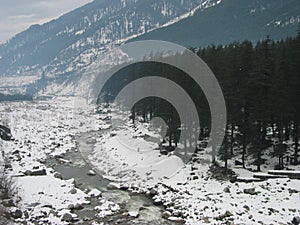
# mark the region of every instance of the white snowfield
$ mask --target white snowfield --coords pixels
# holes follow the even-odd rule
[[[128,114],[114,111],[109,115],[122,121],[119,125],[114,127],[97,140],[95,147],[90,154],[84,154],[97,171],[102,171],[105,177],[115,183],[115,186],[127,187],[131,190],[151,194],[155,203],[164,205],[170,220],[177,221],[185,220],[185,224],[224,224],[227,220],[233,224],[289,224],[294,217],[300,215],[300,180],[285,178],[271,179],[259,182],[239,182],[219,181],[212,178],[209,172],[209,166],[206,162],[209,155],[204,151],[203,155],[199,154],[200,163],[189,164],[185,165],[180,158],[172,154],[161,156],[156,143],[145,140],[145,134],[156,136],[147,126],[137,123],[134,128],[128,120]],[[87,105],[83,101],[78,105],[78,99],[64,97],[45,101],[8,103],[0,103],[0,109],[1,123],[6,124],[11,128],[16,142],[0,142],[6,155],[12,156],[12,168],[11,175],[14,175],[19,191],[21,208],[28,211],[31,218],[38,218],[40,214],[48,215],[47,221],[51,224],[64,224],[61,220],[61,216],[69,211],[68,204],[86,204],[88,195],[100,195],[100,191],[94,190],[87,194],[76,188],[72,180],[62,180],[54,176],[55,171],[45,165],[45,159],[50,156],[61,155],[76,147],[74,138],[75,134],[107,128],[106,122],[94,112],[94,107]],[[118,210],[117,205],[104,200],[96,210],[104,217],[113,213]],[[33,170],[33,168],[46,169],[46,176],[19,176],[28,170]],[[233,168],[238,174],[246,179],[254,178],[252,172],[239,168]],[[15,156],[18,149],[20,157]],[[137,216],[135,212],[130,213]]]
[[[85,109],[89,113],[93,110],[87,106],[81,107],[85,104],[74,105],[74,99],[64,98],[57,98],[49,101],[4,103],[0,103],[0,108],[1,124],[5,124],[11,128],[13,137],[17,140],[12,142],[2,141],[0,143],[1,149],[4,153],[5,157],[11,158],[11,163],[12,169],[8,174],[12,176],[18,191],[18,195],[14,198],[23,212],[27,212],[29,216],[28,221],[36,220],[42,223],[59,224],[65,224],[60,220],[65,213],[70,213],[69,205],[84,204],[90,203],[85,199],[89,196],[79,189],[75,187],[74,179],[69,180],[65,180],[55,177],[55,171],[45,165],[45,158],[59,156],[77,147],[73,135],[83,132],[98,129],[103,124],[101,120],[96,121],[97,115],[88,115],[84,114]],[[45,169],[47,175],[35,176],[25,175],[27,171],[40,171]],[[100,194],[95,192],[89,194],[97,195]],[[46,215],[44,219],[39,216]]]
[[[1,77],[1,87],[17,87],[27,85],[33,83],[40,78],[36,76],[12,76],[10,77]]]

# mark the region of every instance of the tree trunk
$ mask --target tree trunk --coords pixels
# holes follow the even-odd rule
[[[257,151],[257,172],[261,172],[261,153],[262,141],[265,135],[264,134],[265,130],[264,130],[262,122],[259,122],[258,128],[258,132],[259,136],[258,134],[259,143]]]
[[[132,120],[133,125],[135,122],[135,109],[132,110],[132,116],[131,114]]]
[[[242,156],[242,160],[243,168],[245,168],[245,160],[246,148],[245,137],[243,134],[243,147]]]
[[[143,121],[146,122],[147,122],[146,112],[147,111],[143,110],[143,116],[142,114],[143,118]]]
[[[231,124],[231,134],[230,149],[230,153],[232,157],[234,155],[233,151],[234,141],[234,124]]]
[[[290,135],[288,134],[290,134],[289,130],[289,126],[287,122],[285,125],[285,141],[288,141],[290,137]]]
[[[200,130],[200,136],[203,137],[204,137],[204,129],[201,125]]]
[[[247,144],[247,131],[248,117],[247,104],[245,101],[244,104],[243,109],[244,107],[243,116],[243,126],[242,124],[243,129],[242,144],[243,148],[242,153],[242,160],[243,168],[245,168],[245,160]]]
[[[212,163],[215,163],[216,159],[216,153],[215,155],[216,149],[216,145],[215,147],[214,142],[212,142]]]
[[[298,146],[299,148],[298,137],[299,125],[296,121],[294,125],[294,140],[295,144],[294,155],[294,164],[297,165],[298,163]]]
[[[272,115],[271,122],[272,126],[271,124],[272,130],[272,137],[275,138],[275,133],[276,133],[274,125],[274,118]]]
[[[257,156],[257,172],[261,172],[261,162],[260,164],[261,160],[261,156],[260,151],[258,151]]]
[[[224,156],[225,168],[227,172],[228,166],[228,138],[226,133],[225,135],[225,141],[224,152]],[[226,128],[227,130],[227,127]]]
[[[278,123],[278,134],[279,146],[281,146],[282,148],[283,144],[283,128],[282,123],[283,125],[282,118],[283,117],[281,117]],[[276,153],[279,154],[279,167],[282,168],[284,167],[283,157],[284,153],[280,151],[283,151],[283,149],[279,149],[280,152]],[[278,152],[278,149],[277,150]]]

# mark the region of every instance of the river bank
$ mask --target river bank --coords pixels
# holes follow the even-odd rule
[[[11,198],[14,204],[7,207],[14,224],[68,224],[72,223],[101,224],[127,223],[146,224],[158,220],[157,224],[166,224],[184,220],[186,224],[201,224],[205,223],[220,224],[287,224],[300,213],[299,205],[300,181],[287,178],[277,178],[255,182],[233,182],[215,179],[209,167],[210,148],[198,153],[189,164],[185,164],[174,154],[161,155],[156,143],[149,141],[148,137],[154,135],[147,124],[138,123],[132,126],[126,113],[106,110],[103,114],[96,113],[94,106],[78,103],[78,99],[65,97],[31,102],[13,102],[0,104],[1,123],[10,127],[14,140],[10,141],[1,141],[1,149],[3,156],[0,161],[8,177],[12,177],[16,187],[16,193]],[[253,172],[240,168],[236,168],[231,160],[228,166],[246,180],[253,177]],[[110,127],[109,117],[119,120],[109,132],[100,132]],[[152,197],[152,201],[142,195],[135,193],[143,193]],[[161,212],[162,208],[155,205],[162,205],[165,212]],[[160,221],[162,216],[169,219]],[[98,172],[99,176],[90,170]],[[270,168],[262,168],[266,171]]]
[[[73,151],[66,154],[61,159],[48,160],[48,162],[55,170],[61,174],[62,179],[66,179],[66,180],[74,178],[75,180],[76,187],[88,194],[89,198],[90,203],[80,210],[76,209],[72,210],[71,212],[76,214],[81,221],[77,224],[89,224],[92,222],[102,222],[105,224],[157,224],[176,224],[162,218],[163,207],[155,206],[151,198],[140,193],[136,193],[119,189],[111,184],[109,180],[103,178],[100,171],[92,173],[94,170],[82,155],[85,152],[89,152],[88,148],[92,149],[96,138],[103,135],[104,132],[108,132],[108,130],[102,130],[76,135],[77,148]],[[111,204],[106,211],[112,211],[112,215],[107,214],[104,218],[99,218],[99,208],[96,210],[99,206],[99,202],[103,201],[105,199],[117,205]],[[97,194],[96,196],[89,195],[91,191]],[[115,207],[120,208],[115,212],[111,209]]]
[[[141,194],[123,190],[119,190],[100,174],[92,172],[93,168],[87,162],[82,155],[88,148],[92,148],[98,135],[102,137],[103,131],[98,131],[107,129],[109,125],[97,115],[92,113],[93,108],[75,108],[72,99],[63,98],[49,101],[3,103],[0,107],[0,113],[7,124],[11,128],[14,141],[1,141],[1,150],[4,156],[0,161],[3,166],[7,167],[5,173],[12,178],[16,188],[16,192],[11,198],[14,203],[7,207],[8,215],[16,224],[26,223],[33,224],[39,223],[50,224],[160,224],[174,224],[162,218],[163,207],[154,206],[151,199]],[[4,163],[9,161],[9,167]],[[12,114],[7,114],[8,109]]]

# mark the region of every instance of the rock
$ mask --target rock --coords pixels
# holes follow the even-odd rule
[[[26,211],[24,211],[23,214],[26,219],[30,218],[29,217],[29,213]]]
[[[96,173],[92,170],[90,170],[87,174],[87,175],[92,176],[96,176]]]
[[[143,206],[142,205],[139,209],[139,211],[142,211],[147,209],[147,207]]]
[[[84,216],[83,221],[87,222],[85,221],[90,221],[91,219],[89,217],[85,217]]]
[[[1,190],[0,193],[0,200],[5,199],[7,197]]]
[[[295,225],[300,225],[300,217],[298,216],[294,217],[292,220],[292,224]]]
[[[206,210],[210,208],[207,206],[206,205],[203,209],[204,212]]]
[[[15,155],[20,153],[20,151],[18,150],[16,150],[11,154]]]
[[[194,180],[198,180],[199,178],[197,175],[195,177],[194,175],[192,179]]]
[[[233,176],[230,178],[230,182],[233,183],[234,183],[238,180],[238,176],[234,175],[236,176]]]
[[[160,154],[165,155],[169,154],[168,153],[168,151],[164,149],[162,149],[161,151],[160,149]]]
[[[225,213],[214,218],[217,220],[222,220],[228,217],[234,216],[233,215],[231,212],[227,211]]]
[[[77,189],[74,188],[70,190],[71,195],[72,194],[76,194],[77,193]]]
[[[114,137],[118,134],[115,132],[111,132],[110,135],[110,137]]]
[[[250,188],[248,189],[244,189],[244,193],[247,194],[253,195],[257,194],[255,190],[255,188]]]
[[[46,208],[54,209],[53,205],[49,204],[46,204],[41,207]]]
[[[74,209],[78,210],[82,210],[84,208],[80,203],[76,203],[74,207]]]
[[[46,176],[47,174],[45,169],[40,169],[42,170],[36,170],[30,171],[32,170],[26,170],[24,174],[27,176]]]
[[[91,190],[89,193],[88,191],[88,196],[91,197],[101,197],[102,194],[100,190],[96,189]]]
[[[75,208],[74,204],[69,204],[68,207],[69,210],[74,210]]]
[[[168,211],[164,211],[162,214],[162,218],[167,219],[173,215]]]
[[[7,141],[9,141],[13,140],[12,133],[11,135],[11,130],[9,128],[2,125],[0,125],[0,139]]]
[[[27,170],[23,173],[27,176],[31,176],[32,172],[29,170]]]
[[[23,214],[21,210],[17,209],[15,209],[15,210],[11,212],[11,216],[15,219],[17,219],[22,218]]]
[[[242,207],[248,211],[250,210],[250,207],[247,205],[245,205]]]
[[[12,165],[10,163],[6,162],[5,161],[4,168],[7,169],[12,169]]]
[[[155,200],[154,200],[153,204],[157,206],[162,205],[163,204],[161,200],[157,199]]]
[[[16,161],[20,162],[22,160],[22,156],[21,158],[20,154],[16,154],[15,157],[16,157]]]
[[[230,212],[230,211],[226,211],[225,213],[226,217],[229,217],[234,215]]]
[[[55,172],[54,175],[55,178],[62,179],[62,174],[58,172]]]
[[[137,218],[139,216],[139,212],[135,211],[130,211],[132,212],[128,212],[128,216],[130,217]]]
[[[115,190],[120,188],[118,184],[114,183],[110,183],[107,185],[107,189],[110,190]]]
[[[182,215],[181,211],[177,211],[179,210],[175,211],[174,210],[173,215],[175,217],[181,217]]]
[[[299,192],[297,190],[289,188],[288,190],[290,194],[297,194]]]
[[[64,157],[61,155],[55,155],[54,158],[58,160],[58,159],[62,159]]]
[[[6,199],[2,200],[2,205],[6,207],[13,207],[14,205],[13,200],[11,199]]]
[[[243,164],[243,163],[237,160],[235,160],[235,165],[238,166],[242,166]]]
[[[168,220],[173,221],[178,223],[182,223],[186,221],[185,220],[181,218],[172,216],[168,218]]]
[[[128,186],[122,185],[121,187],[120,185],[120,190],[126,191],[130,188]]]
[[[230,193],[230,191],[229,187],[225,187],[223,191],[223,192],[228,193]]]
[[[204,217],[203,220],[203,222],[209,224],[210,222],[209,218],[208,217]]]
[[[61,221],[66,222],[72,222],[73,220],[73,216],[70,214],[68,213],[66,213],[61,217]]]
[[[154,196],[158,193],[157,192],[153,187],[150,191],[150,195],[153,196]]]

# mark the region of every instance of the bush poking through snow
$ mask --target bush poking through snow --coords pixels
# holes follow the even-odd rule
[[[0,198],[1,202],[0,207],[0,224],[12,224],[8,221],[10,220],[10,216],[8,210],[9,207],[13,207],[14,205],[12,198],[16,196],[17,196],[17,192],[15,184],[11,177],[10,177],[6,174],[4,169],[2,169],[2,170],[0,173]]]
[[[3,199],[7,199],[16,196],[17,192],[15,184],[12,178],[7,175],[4,170],[0,173],[0,191],[2,195]]]

